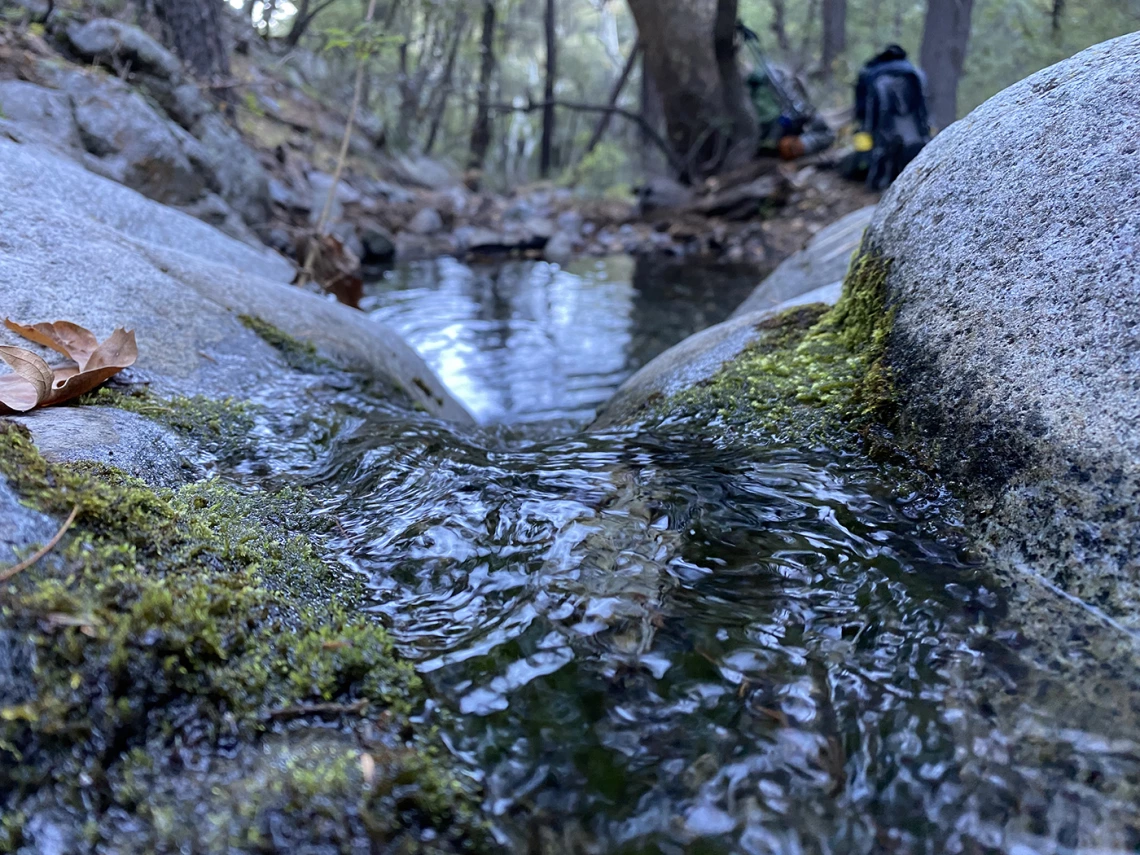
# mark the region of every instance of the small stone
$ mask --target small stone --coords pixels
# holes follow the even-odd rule
[[[441,215],[432,207],[421,209],[407,224],[406,230],[414,234],[425,236],[434,234],[442,230],[444,225]]]

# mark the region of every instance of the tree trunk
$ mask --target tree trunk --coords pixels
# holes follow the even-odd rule
[[[540,176],[544,179],[548,177],[553,163],[553,144],[556,116],[554,104],[555,83],[557,70],[556,29],[556,0],[546,0],[544,22],[546,46],[546,60],[543,115],[540,162]]]
[[[830,79],[833,74],[835,61],[846,48],[846,27],[847,5],[846,0],[822,0],[822,37],[820,70],[824,79]]]
[[[642,171],[647,175],[654,175],[664,172],[664,161],[660,153],[652,144],[648,131],[660,133],[664,125],[663,110],[660,97],[652,78],[646,66],[644,48],[641,52],[641,99],[640,112],[645,126],[638,128],[638,134]]]
[[[401,101],[397,116],[395,139],[396,147],[405,147],[410,143],[413,124],[420,113],[423,90],[432,69],[433,60],[438,50],[438,41],[442,28],[432,26],[432,19],[425,20],[424,46],[419,55],[415,72],[409,73],[407,63],[407,53],[406,48],[401,56]]]
[[[1053,0],[1052,5],[1051,16],[1052,32],[1055,37],[1060,33],[1061,25],[1061,21],[1063,16],[1065,5],[1065,0]]]
[[[616,105],[627,83],[641,51],[641,44],[636,43],[625,64],[617,81],[611,91],[608,103],[611,107]],[[605,113],[599,120],[582,156],[588,156],[596,147],[603,137],[611,121],[613,113]]]
[[[228,77],[230,73],[229,56],[225,42],[222,19],[221,0],[156,0],[155,11],[176,53],[198,78],[207,79],[217,76]]]
[[[434,146],[452,88],[452,80],[458,52],[467,24],[467,14],[460,10],[455,25],[455,32],[436,97],[429,134],[424,149],[425,153],[430,154]]]
[[[662,100],[668,141],[684,167],[679,179],[690,180],[715,174],[729,162],[731,153],[742,151],[742,135],[748,135],[751,116],[744,101],[744,89],[736,63],[731,26],[735,24],[736,0],[628,0],[636,21],[645,53],[645,66]]]
[[[787,31],[787,20],[785,0],[772,0],[772,15],[771,30],[775,36],[779,48],[785,57],[791,52],[791,43]]]
[[[496,13],[494,0],[485,0],[482,25],[481,62],[478,89],[478,104],[475,121],[472,128],[468,169],[482,171],[491,139],[490,108],[491,85],[495,66],[494,41],[496,25]]]
[[[725,113],[733,118],[729,145],[725,153],[725,166],[736,166],[746,162],[756,150],[758,139],[758,128],[752,106],[749,104],[737,59],[736,26],[738,19],[738,0],[719,0],[714,25],[714,51],[722,84]]]
[[[970,22],[973,0],[928,0],[927,12],[921,49],[921,64],[928,80],[928,106],[931,122],[939,129],[945,128],[957,118],[957,91],[964,64],[970,32]]]
[[[313,20],[318,14],[332,4],[336,0],[322,0],[315,8],[311,8],[311,0],[301,0],[289,32],[286,37],[285,42],[286,46],[291,48],[297,45]]]

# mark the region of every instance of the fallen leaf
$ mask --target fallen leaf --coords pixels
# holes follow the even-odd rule
[[[54,378],[52,370],[44,360],[35,354],[22,348],[11,346],[0,346],[0,358],[12,368],[16,375],[8,377],[0,377],[0,403],[10,411],[25,412],[34,408],[51,394]]]
[[[74,359],[75,365],[50,366],[39,356],[23,348],[0,345],[0,358],[14,369],[14,375],[0,376],[0,414],[23,412],[64,402],[94,389],[137,360],[137,345],[133,331],[118,328],[101,344],[89,330],[68,321],[21,326],[7,318],[4,325],[10,330],[28,339]]]
[[[338,301],[353,308],[359,309],[363,291],[359,258],[334,235],[308,235],[301,240],[299,257],[316,282],[327,292],[333,294]]]
[[[56,351],[76,362],[80,371],[85,370],[87,362],[98,346],[97,338],[89,330],[68,321],[57,321],[53,323],[40,323],[32,325],[20,325],[6,318],[4,326],[25,338]]]

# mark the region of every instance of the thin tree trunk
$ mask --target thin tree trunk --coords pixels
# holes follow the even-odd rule
[[[314,18],[322,11],[331,5],[336,0],[324,0],[314,8],[310,9],[310,0],[302,0],[301,5],[294,17],[293,23],[285,40],[286,46],[291,48],[297,45]]]
[[[562,100],[556,100],[555,106],[562,109],[581,112],[602,113],[610,112],[622,117],[640,126],[652,144],[658,147],[669,160],[671,166],[680,173],[685,165],[673,152],[666,140],[646,124],[642,116],[638,113],[613,105],[604,105]],[[546,107],[546,102],[529,103],[524,105],[493,102],[489,104],[489,109],[505,113],[527,113],[542,110]]]
[[[491,84],[495,66],[494,40],[496,25],[496,13],[494,0],[485,0],[482,25],[480,77],[477,91],[478,103],[475,121],[472,128],[468,168],[479,171],[483,169],[491,138],[490,109]]]
[[[467,21],[467,13],[460,11],[455,24],[455,32],[446,63],[436,98],[429,134],[426,142],[424,152],[430,154],[434,146],[452,88],[452,80],[459,47],[466,29]]]
[[[554,101],[555,84],[557,71],[556,30],[556,0],[545,0],[545,13],[544,20],[546,51],[546,60],[544,98],[545,106],[543,112],[540,165],[540,176],[544,179],[548,177],[553,163],[553,144],[556,116]]]
[[[642,154],[642,170],[647,175],[657,174],[663,170],[664,161],[657,149],[653,146],[647,130],[659,134],[664,124],[661,100],[645,61],[645,53],[642,49],[641,76],[641,96],[640,113],[643,123],[638,129],[639,148]]]
[[[407,73],[406,55],[400,59],[403,67],[401,93],[401,103],[398,113],[395,139],[397,147],[406,147],[411,139],[411,129],[421,110],[421,98],[423,90],[432,68],[432,60],[438,50],[438,39],[442,31],[440,27],[433,27],[430,20],[425,23],[424,46],[419,55],[415,72],[411,74]]]
[[[921,64],[928,79],[928,103],[931,122],[939,129],[947,127],[957,118],[957,92],[969,40],[973,0],[928,0],[921,54]]]
[[[611,91],[608,101],[609,106],[616,105],[627,83],[641,51],[641,44],[637,43],[628,57],[619,77]],[[591,137],[583,153],[583,157],[588,156],[600,142],[609,126],[613,113],[605,113],[599,120]]]
[[[717,9],[713,32],[714,50],[721,80],[725,111],[733,120],[728,149],[724,153],[724,163],[734,167],[754,155],[758,136],[757,122],[745,94],[744,83],[737,59],[736,26],[738,19],[738,0],[718,0]]]
[[[157,0],[155,7],[156,14],[163,26],[175,51],[198,78],[207,79],[217,76],[228,77],[230,73],[229,57],[225,42],[219,0]]]
[[[1060,33],[1061,26],[1061,22],[1065,7],[1065,0],[1053,0],[1051,14],[1052,32],[1055,37]]]
[[[771,0],[773,16],[771,26],[771,30],[776,38],[778,47],[785,57],[791,52],[791,43],[787,31],[787,21],[785,0]]]
[[[395,20],[401,6],[401,0],[392,0],[388,7],[383,23],[383,31],[387,33],[392,29]]]
[[[846,48],[846,28],[847,6],[846,0],[822,0],[822,38],[820,71],[825,80],[833,76],[835,62]]]
[[[810,49],[814,36],[814,24],[817,18],[817,11],[819,4],[819,0],[808,0],[804,25],[802,42],[798,53],[794,59],[794,73],[798,75],[803,72],[808,63],[811,53]]]

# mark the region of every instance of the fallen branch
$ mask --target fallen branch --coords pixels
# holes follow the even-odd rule
[[[66,520],[57,532],[43,547],[30,557],[16,565],[0,573],[0,582],[5,582],[19,573],[31,567],[46,555],[57,545],[74,522],[79,511],[80,506],[76,505]]]
[[[629,78],[643,47],[641,42],[636,43],[625,64],[617,81],[612,88],[608,102],[608,107],[615,107]],[[615,113],[608,111],[600,119],[584,151],[583,157],[589,156],[600,142],[608,128],[610,120]]]
[[[538,102],[530,101],[523,105],[505,104],[490,104],[489,109],[499,112],[515,112],[528,113],[542,110],[549,106],[583,112],[610,114],[619,116],[638,125],[649,139],[662,151],[670,165],[679,175],[684,173],[686,166],[665,140],[642,115],[613,104],[593,104],[560,100]]]

